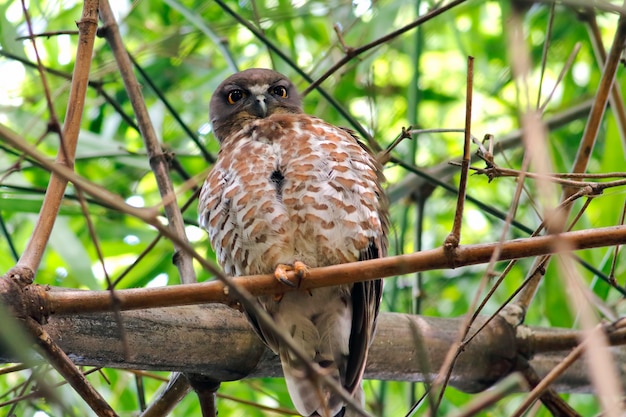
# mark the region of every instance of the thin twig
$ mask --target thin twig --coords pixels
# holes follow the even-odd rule
[[[25,322],[26,326],[35,337],[45,357],[50,363],[68,382],[74,389],[87,403],[99,417],[115,417],[117,415],[96,389],[88,382],[84,374],[75,366],[67,355],[57,345],[42,327],[42,326],[29,317]]]
[[[16,248],[11,235],[4,220],[4,216],[0,210],[0,229],[3,237],[7,243],[10,252],[12,257],[15,261],[19,261],[19,254]]]
[[[391,153],[400,143],[406,139],[412,139],[412,127],[410,126],[407,128],[403,127],[401,132],[396,139],[394,139],[390,145],[383,151],[377,154],[376,158],[381,165],[383,166],[387,164],[391,158]]]
[[[603,42],[602,37],[595,14],[588,9],[587,12],[582,14],[582,18],[587,24],[589,36],[594,52],[597,64],[601,68],[605,65],[607,54]],[[615,83],[611,92],[610,105],[619,128],[623,151],[626,152],[626,106],[621,92],[619,83]]]
[[[540,109],[541,96],[545,71],[547,63],[547,56],[550,44],[552,31],[553,27],[554,18],[555,14],[556,2],[551,4],[550,9],[549,17],[547,25],[546,33],[544,39],[541,62],[540,76],[538,86],[537,101],[536,108]]]
[[[346,55],[336,63],[314,82],[311,83],[301,94],[305,96],[314,89],[318,88],[324,81],[355,57],[371,49],[381,45],[411,30],[436,17],[460,4],[464,3],[467,0],[455,0],[443,6],[435,8],[429,12],[403,27],[392,32],[363,46],[356,48],[352,48],[348,50]]]
[[[459,187],[459,192],[457,196],[457,202],[452,230],[445,240],[444,247],[448,249],[455,249],[460,243],[465,199],[467,192],[467,184],[470,161],[471,143],[470,139],[471,135],[472,103],[474,66],[474,58],[469,56],[467,60],[466,100],[465,117],[464,147],[463,158],[461,164],[461,171]]]
[[[571,68],[576,57],[582,46],[583,43],[577,42],[574,47],[560,73],[550,92],[544,102],[540,105],[538,110],[543,113],[553,96],[561,82],[567,73]]]
[[[618,256],[621,246],[617,244],[614,249],[613,257],[611,265],[611,269],[609,274],[609,278],[614,285],[619,285],[615,277],[615,272]],[[625,200],[620,218],[619,224],[623,226],[626,219],[626,200]]]
[[[519,178],[522,176],[537,180],[552,182],[556,184],[562,185],[578,189],[589,187],[598,194],[601,194],[605,189],[615,187],[626,185],[626,173],[614,172],[615,173],[597,174],[542,174],[504,168],[492,164],[486,168],[470,167],[475,173],[486,175],[490,181],[499,177],[510,177]],[[571,178],[598,178],[600,179],[620,177],[625,179],[601,183],[591,182],[586,182],[563,179],[568,177]],[[455,161],[451,165],[462,165]]]
[[[15,40],[18,41],[28,40],[32,40],[38,37],[42,37],[49,38],[61,35],[78,35],[80,31],[72,30],[59,30],[61,31],[42,32],[25,36],[16,37]]]
[[[622,52],[626,44],[626,15],[621,15],[618,21],[615,35],[613,41],[612,47],[603,70],[599,87],[597,91],[576,157],[572,172],[579,173],[585,172],[595,144],[606,107],[613,88],[616,73],[621,57]],[[518,303],[526,309],[529,305],[544,274],[538,271],[530,283],[521,294]],[[562,197],[563,202],[576,191],[570,187],[566,187]],[[563,218],[568,217],[571,206],[563,211]]]

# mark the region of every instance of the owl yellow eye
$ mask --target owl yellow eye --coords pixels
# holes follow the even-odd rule
[[[227,99],[228,103],[232,105],[236,102],[244,98],[246,94],[241,90],[237,89],[232,91],[228,94]]]
[[[287,98],[287,91],[285,87],[281,86],[276,86],[275,88],[274,86],[272,93],[283,98]]]

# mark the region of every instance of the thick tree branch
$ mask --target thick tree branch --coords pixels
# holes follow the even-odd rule
[[[246,377],[281,377],[279,360],[256,336],[242,314],[223,305],[208,305],[142,310],[122,313],[132,357],[127,358],[111,313],[53,316],[43,328],[76,364],[131,369],[162,370],[202,373],[222,381],[237,380]],[[412,381],[432,380],[432,373],[440,367],[449,346],[458,336],[459,325],[463,318],[446,319],[425,317],[394,313],[384,313],[380,316],[378,330],[370,352],[366,377],[372,379]],[[533,356],[537,340],[550,336],[557,340],[562,332],[565,336],[565,343],[557,348],[569,349],[578,343],[571,330],[526,328],[516,336],[515,331],[502,318],[497,318],[469,344],[456,363],[452,373],[451,384],[458,388],[470,392],[482,391],[515,369],[518,351]],[[584,363],[579,360],[557,381],[555,387],[562,392],[591,392],[592,388],[588,380]],[[567,351],[535,354],[531,364],[541,377],[566,357]],[[612,348],[618,364],[626,364],[626,349]],[[15,360],[0,350],[0,362]],[[484,322],[485,317],[478,317],[474,330]],[[626,376],[623,365],[617,365],[624,380]]]

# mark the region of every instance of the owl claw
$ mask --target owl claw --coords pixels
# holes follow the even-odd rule
[[[274,272],[274,276],[277,280],[286,285],[293,288],[299,288],[302,280],[308,272],[308,268],[302,261],[296,261],[292,264],[278,264]],[[287,274],[290,270],[295,272],[295,282],[288,279]]]
[[[274,276],[279,282],[292,288],[299,288],[303,278],[307,275],[308,271],[308,267],[302,261],[296,261],[292,264],[278,264],[274,272]],[[287,274],[290,270],[295,272],[295,281],[288,280]],[[279,302],[283,299],[283,294],[274,294],[274,302]]]
[[[288,271],[292,270],[292,269],[291,265],[282,264],[278,264],[274,272],[274,276],[276,280],[277,280],[283,284],[293,288],[297,287],[296,286],[296,284],[292,282],[288,279],[287,274]]]
[[[294,270],[294,266],[287,264],[278,264],[275,269],[274,274],[275,279],[284,285],[295,289],[297,284],[289,280],[287,276],[287,272]],[[275,294],[273,298],[276,303],[279,303],[282,299],[285,294]],[[299,279],[298,282],[299,285]]]

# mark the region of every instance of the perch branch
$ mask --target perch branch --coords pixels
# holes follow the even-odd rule
[[[472,265],[488,262],[497,247],[501,252],[498,261],[542,255],[553,252],[557,242],[566,242],[576,250],[626,243],[626,226],[614,226],[610,227],[514,240],[502,243],[495,243],[460,246],[454,251],[452,260],[443,248],[439,248],[403,255],[354,263],[311,269],[307,278],[302,281],[300,290],[304,290],[346,283],[350,283],[423,271]],[[120,309],[125,310],[205,303],[217,303],[232,304],[235,299],[226,285],[218,280],[195,284],[188,284],[156,288],[125,289],[116,291]],[[60,292],[51,292],[40,286],[31,286],[30,294],[39,300],[33,305],[42,306],[45,313],[62,314],[72,314],[112,310],[112,301],[107,291],[93,291],[71,290]],[[280,293],[290,289],[276,281],[272,275],[258,275],[231,278],[234,284],[245,289],[255,296]]]
[[[111,367],[115,368],[189,372],[207,372],[224,381],[261,377],[280,377],[281,373],[279,358],[266,348],[250,327],[242,313],[218,304],[202,306],[187,306],[122,312],[132,350],[135,354],[131,361],[125,359],[117,328],[110,313],[92,313],[70,316],[53,316],[43,328],[78,365]],[[512,370],[517,352],[532,357],[530,364],[540,376],[544,376],[560,362],[582,340],[583,332],[566,329],[544,328],[521,326],[516,335],[510,326],[499,316],[468,345],[455,364],[451,381],[454,386],[467,392],[477,392],[485,389]],[[366,377],[379,380],[424,381],[433,378],[432,369],[439,369],[449,347],[458,336],[458,330],[465,317],[446,319],[395,313],[381,313],[367,366]],[[555,389],[561,392],[592,392],[584,359],[577,362],[556,382]],[[624,344],[626,337],[624,329],[608,327],[606,331],[611,344]],[[610,349],[618,364],[626,362],[626,347],[615,347]],[[541,340],[561,339],[562,343],[539,349],[548,353],[536,353],[537,342]],[[0,348],[0,362],[15,361]],[[486,321],[480,316],[470,331],[474,332]],[[427,352],[427,364],[423,360],[423,352]],[[626,380],[626,374],[622,373],[622,380]]]

